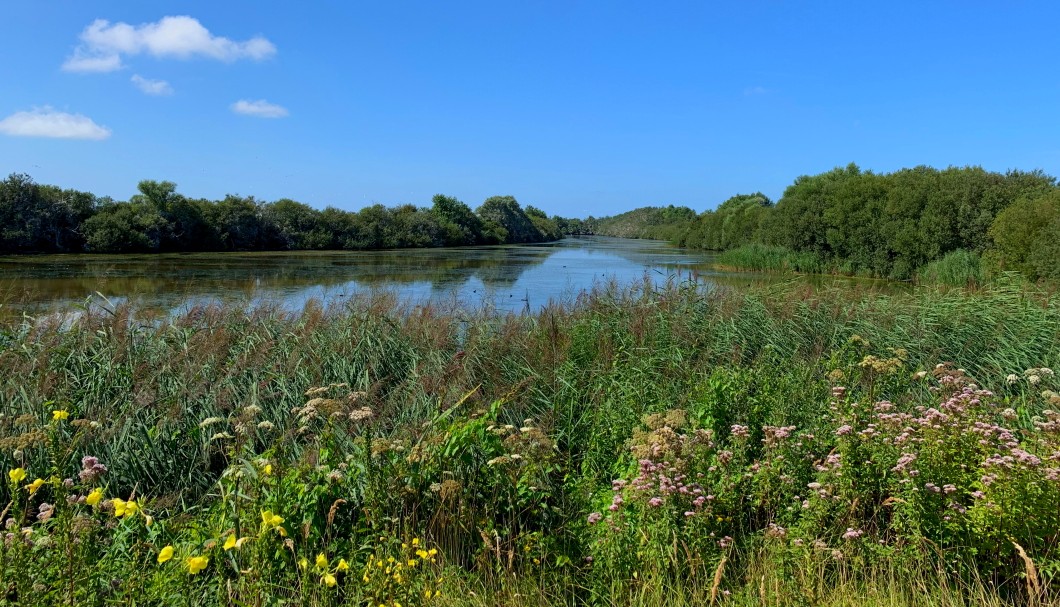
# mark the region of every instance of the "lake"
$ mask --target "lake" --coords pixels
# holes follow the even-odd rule
[[[581,292],[612,280],[622,286],[647,279],[655,283],[694,280],[705,287],[794,280],[792,276],[724,272],[711,269],[713,253],[676,248],[660,241],[594,237],[569,237],[558,242],[527,245],[374,251],[268,252],[126,255],[56,255],[0,257],[0,299],[8,311],[51,311],[83,303],[90,297],[103,304],[97,293],[114,304],[132,300],[140,306],[177,312],[191,305],[213,302],[252,304],[271,302],[295,311],[313,299],[328,303],[377,290],[392,292],[400,301],[419,305],[428,301],[515,312],[538,309],[552,301],[571,301]]]

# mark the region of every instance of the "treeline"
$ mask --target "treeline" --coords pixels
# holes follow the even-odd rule
[[[763,266],[771,266],[766,257],[800,270],[823,271],[908,280],[940,263],[960,263],[971,270],[981,265],[991,270],[1017,270],[1032,279],[1060,279],[1060,192],[1055,178],[1039,171],[996,173],[977,167],[937,169],[922,166],[884,174],[861,170],[854,164],[821,174],[799,177],[776,203],[761,193],[734,196],[714,210],[698,214],[686,207],[650,207],[597,221],[597,233],[666,239],[680,246],[720,251],[741,250],[729,259],[760,259]],[[640,225],[639,231],[630,229],[631,224]]]
[[[230,195],[218,201],[189,198],[178,193],[174,182],[140,181],[137,194],[125,203],[83,192],[38,184],[25,174],[12,174],[0,184],[0,253],[70,253],[85,252],[118,253],[270,250],[380,249],[541,242],[560,239],[564,232],[578,232],[581,221],[549,216],[533,206],[522,207],[513,196],[493,196],[473,211],[468,205],[450,196],[435,195],[431,207],[372,205],[354,213],[331,207],[320,210],[288,198],[266,203],[249,196]]]

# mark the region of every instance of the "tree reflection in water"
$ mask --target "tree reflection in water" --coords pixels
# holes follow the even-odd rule
[[[54,309],[80,302],[98,292],[113,302],[131,300],[144,307],[174,309],[189,302],[276,302],[289,309],[298,310],[310,299],[330,301],[376,290],[388,290],[403,302],[422,303],[429,301],[456,301],[471,307],[486,305],[510,311],[541,307],[551,300],[568,299],[606,280],[626,284],[648,278],[655,282],[694,279],[711,284],[740,284],[753,281],[788,280],[792,278],[710,271],[711,253],[673,248],[661,242],[600,237],[578,237],[547,244],[354,252],[271,252],[129,255],[59,255],[0,257],[0,299],[8,310]]]

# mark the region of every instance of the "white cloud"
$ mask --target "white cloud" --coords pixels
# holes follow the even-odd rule
[[[16,112],[0,121],[0,133],[12,136],[100,140],[108,138],[111,134],[111,129],[99,125],[84,115],[61,112],[47,106],[29,111]]]
[[[155,80],[144,78],[137,74],[132,76],[131,82],[145,94],[159,96],[169,95],[173,93],[173,89],[167,81],[163,80]]]
[[[135,26],[122,22],[111,24],[108,20],[98,19],[88,26],[80,35],[81,43],[63,65],[63,70],[78,72],[106,72],[123,68],[122,57],[146,53],[161,58],[170,57],[185,59],[200,56],[228,62],[246,58],[257,60],[268,58],[276,53],[276,47],[261,35],[242,42],[211,34],[196,18],[188,16],[167,16],[154,23],[147,23]]]
[[[254,101],[244,100],[240,100],[234,103],[230,106],[233,111],[240,114],[266,118],[278,118],[287,116],[289,112],[285,107],[270,103],[263,99]]]
[[[119,55],[94,56],[85,56],[83,52],[78,49],[72,57],[68,58],[62,67],[64,71],[87,72],[108,72],[117,70],[122,67],[121,59]]]

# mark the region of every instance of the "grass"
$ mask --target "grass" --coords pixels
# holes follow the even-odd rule
[[[718,253],[717,264],[721,267],[744,271],[777,272],[793,272],[813,274],[821,274],[830,273],[832,269],[817,255],[807,252],[798,252],[783,247],[758,244],[749,244]]]
[[[1048,600],[1025,590],[1027,569],[1008,541],[982,529],[1002,529],[985,509],[945,523],[888,475],[854,466],[843,481],[815,468],[831,451],[882,463],[899,455],[875,443],[851,443],[835,433],[843,422],[862,428],[875,401],[889,399],[911,414],[937,403],[938,395],[908,376],[950,361],[1018,413],[1013,427],[1027,433],[1048,405],[1026,371],[1060,364],[1060,298],[1015,284],[977,293],[924,289],[894,296],[788,286],[702,293],[687,284],[662,289],[609,287],[531,316],[497,316],[434,308],[408,308],[385,296],[369,296],[332,309],[312,304],[296,315],[272,308],[199,307],[171,320],[141,318],[134,309],[94,310],[67,318],[7,320],[0,328],[0,471],[27,470],[27,480],[0,489],[12,530],[29,529],[0,548],[0,577],[22,604],[107,604],[140,598],[159,604],[412,604],[562,604],[641,605],[710,603],[761,604],[971,605]],[[718,494],[709,520],[665,515],[629,493],[617,532],[585,523],[590,512],[609,510],[612,479],[632,479],[638,466],[635,450],[680,438],[689,450],[648,455],[704,475],[701,482]],[[1025,545],[1047,588],[1056,564],[1051,513],[1028,496],[1013,501],[1028,529],[1005,531]],[[763,447],[764,429],[791,426],[823,438],[786,452]],[[361,582],[362,572],[387,554],[418,562],[398,580]],[[805,512],[784,507],[811,482],[833,483],[835,500],[811,503]],[[824,541],[848,555],[842,561],[789,543],[796,538]],[[84,483],[78,476],[85,455],[97,456],[109,471]],[[954,452],[923,472],[942,475],[951,460],[979,466],[971,452]],[[115,518],[115,497],[140,503],[136,516]],[[1047,504],[1052,486],[1029,476],[1010,486],[1038,487]],[[98,485],[108,499],[94,507],[77,500]],[[283,518],[284,534],[260,521],[265,509]],[[186,558],[209,555],[209,566],[190,575]],[[788,528],[788,544],[768,539],[772,523]],[[430,559],[414,556],[412,539],[439,553]],[[840,539],[852,525],[867,530],[865,541]],[[240,549],[220,548],[229,535],[248,538]],[[729,435],[733,424],[751,428],[747,442]],[[172,562],[155,562],[166,544],[176,548]],[[851,390],[840,403],[831,390],[839,380]],[[41,521],[41,503],[55,505],[54,514]],[[37,476],[43,485],[32,494],[23,486]],[[894,511],[892,496],[912,505]]]
[[[947,254],[941,258],[922,267],[918,272],[917,279],[919,283],[948,285],[956,287],[977,286],[984,283],[984,275],[981,258],[978,254],[962,249],[958,249]]]

